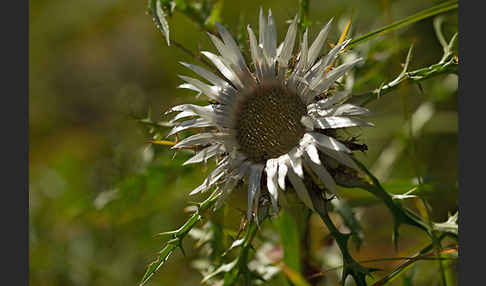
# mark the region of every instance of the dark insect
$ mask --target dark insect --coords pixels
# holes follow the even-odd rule
[[[359,137],[352,136],[351,139],[342,142],[351,150],[354,151],[359,151],[363,152],[368,150],[368,148],[366,144],[362,144],[356,143],[358,138]]]

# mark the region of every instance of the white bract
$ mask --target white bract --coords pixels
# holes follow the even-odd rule
[[[334,138],[323,134],[322,130],[360,126],[372,126],[372,124],[354,117],[370,113],[367,109],[344,102],[350,91],[342,91],[332,94],[328,92],[332,85],[362,59],[357,59],[333,68],[333,63],[349,41],[345,41],[331,49],[328,54],[320,58],[332,20],[322,30],[309,48],[306,30],[303,36],[300,51],[293,67],[289,67],[297,32],[297,16],[293,19],[284,41],[278,48],[275,24],[270,10],[267,21],[260,9],[258,41],[252,29],[247,26],[254,71],[251,71],[233,38],[223,26],[217,25],[221,39],[213,35],[209,35],[220,55],[209,52],[202,52],[215,66],[222,75],[217,75],[201,67],[185,63],[181,63],[204,78],[208,83],[186,76],[180,76],[186,83],[180,86],[206,95],[217,103],[204,106],[185,104],[173,107],[168,112],[179,112],[171,122],[175,125],[169,136],[190,128],[209,128],[215,132],[198,133],[177,143],[173,148],[196,146],[204,147],[184,164],[204,162],[215,156],[220,159],[216,167],[198,188],[193,190],[191,194],[207,191],[214,187],[226,197],[241,179],[248,180],[248,218],[257,211],[262,191],[262,176],[266,176],[266,185],[274,210],[278,212],[278,193],[286,188],[285,179],[289,179],[298,196],[309,208],[314,209],[304,182],[304,166],[313,171],[331,193],[336,190],[336,183],[323,164],[320,154],[324,154],[351,168],[358,168],[349,155],[351,150]]]

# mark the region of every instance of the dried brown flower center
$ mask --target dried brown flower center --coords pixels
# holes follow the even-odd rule
[[[269,88],[263,88],[246,97],[239,105],[237,119],[236,123],[237,139],[241,151],[253,162],[263,162],[269,159],[278,157],[288,152],[296,146],[305,133],[305,128],[300,121],[302,116],[306,115],[306,107],[299,97],[295,94],[282,87],[271,87]]]

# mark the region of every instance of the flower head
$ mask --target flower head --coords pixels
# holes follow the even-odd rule
[[[286,189],[286,177],[290,181],[298,196],[309,208],[314,209],[304,181],[304,166],[315,174],[330,192],[336,191],[336,183],[323,162],[324,154],[351,168],[358,168],[350,156],[350,149],[329,134],[328,130],[357,126],[371,126],[373,125],[354,116],[369,114],[367,109],[355,105],[343,103],[350,91],[335,91],[334,83],[362,59],[356,60],[333,68],[334,62],[349,41],[345,41],[332,48],[327,55],[320,57],[332,20],[322,30],[309,48],[308,43],[308,30],[304,33],[299,54],[291,68],[290,63],[297,33],[297,15],[293,20],[282,44],[277,47],[277,36],[275,24],[270,10],[267,21],[260,9],[258,41],[252,29],[248,26],[249,41],[254,71],[250,69],[235,41],[223,26],[217,25],[221,39],[213,35],[209,35],[220,55],[209,52],[201,52],[216,66],[220,76],[201,67],[185,63],[181,63],[205,79],[211,84],[186,76],[180,76],[186,83],[180,87],[203,93],[216,103],[204,106],[185,104],[173,107],[168,112],[179,112],[172,121],[175,125],[169,135],[191,128],[209,127],[213,131],[195,134],[177,143],[174,148],[185,148],[189,146],[199,146],[204,147],[184,164],[202,162],[216,156],[220,159],[217,166],[192,194],[208,190],[216,186],[216,191],[223,192],[223,197],[227,196],[240,180],[248,180],[248,217],[258,209],[260,194],[268,191],[274,209],[278,211],[278,192]],[[182,121],[178,120],[194,116],[198,118]]]

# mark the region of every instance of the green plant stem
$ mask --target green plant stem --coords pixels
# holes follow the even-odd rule
[[[351,41],[347,46],[348,49],[359,44],[363,42],[392,31],[404,26],[420,21],[427,18],[433,17],[440,14],[457,9],[458,7],[458,1],[456,0],[441,3],[437,5],[419,12],[410,16],[400,20],[359,37]]]
[[[149,265],[146,272],[143,277],[139,285],[141,286],[145,284],[165,262],[175,249],[179,247],[184,254],[182,247],[182,240],[187,234],[203,217],[203,213],[209,209],[215,204],[221,193],[214,193],[208,198],[202,202],[197,204],[197,209],[189,219],[178,229],[174,231],[171,231],[158,234],[157,237],[163,237],[171,240],[168,240],[166,245],[159,253],[158,258]]]
[[[382,200],[392,213],[394,220],[394,233],[393,238],[396,249],[398,246],[398,230],[399,226],[403,223],[420,228],[428,234],[430,235],[432,230],[427,223],[422,220],[419,216],[409,210],[405,208],[400,205],[399,201],[395,201],[390,194],[384,190],[377,178],[373,176],[369,170],[360,162],[358,160],[354,159],[356,163],[361,169],[371,180],[371,183],[363,180],[360,182],[358,187],[368,191]]]
[[[403,96],[405,102],[404,107],[405,120],[408,122],[408,134],[410,141],[410,158],[416,172],[416,177],[418,178],[419,186],[423,185],[423,180],[420,171],[416,154],[415,138],[413,134],[413,121],[411,120],[411,116],[408,110],[408,93],[405,93]],[[426,211],[427,216],[426,218],[426,222],[429,228],[429,234],[436,254],[439,258],[441,255],[441,245],[437,242],[437,238],[434,231],[432,231],[433,227],[433,224],[431,216],[431,210],[425,199],[422,196],[420,199]],[[445,272],[442,260],[438,260],[439,269],[441,276],[443,286],[447,286],[447,282],[445,276]],[[405,74],[407,69],[410,61],[412,48],[410,48],[409,53],[407,57],[406,63],[403,71]],[[441,61],[447,57],[451,55],[450,51],[444,46],[444,56]],[[445,42],[444,38],[440,32],[438,35],[439,42],[442,44]],[[440,30],[440,22],[437,29],[436,27],[436,31]],[[436,22],[434,20],[434,26],[437,26]]]
[[[421,258],[426,255],[427,252],[431,251],[434,247],[434,243],[431,243],[422,249],[415,255],[403,263],[399,265],[394,269],[387,275],[378,281],[373,284],[372,286],[381,286],[393,280],[406,270],[410,268],[412,264],[424,258]],[[437,238],[438,242],[440,243],[447,235],[448,234],[442,234],[441,236]],[[442,260],[440,256],[436,258],[440,261]]]
[[[314,187],[309,192],[314,208],[328,229],[331,235],[335,240],[342,254],[343,262],[342,285],[343,285],[348,275],[352,276],[358,286],[366,286],[366,276],[377,269],[367,268],[362,266],[357,262],[354,259],[350,254],[348,250],[348,241],[351,235],[350,233],[343,233],[339,231],[329,216],[328,211],[329,213],[328,206],[329,200],[323,197],[323,193],[317,186],[313,185]]]
[[[454,57],[450,57],[447,61],[437,63],[427,67],[404,73],[391,82],[371,91],[359,94],[353,95],[348,102],[359,105],[366,105],[384,95],[389,93],[404,84],[416,83],[444,74],[457,73],[458,69],[458,63]]]
[[[442,249],[441,244],[437,237],[436,236],[434,231],[431,231],[430,234],[431,239],[434,250],[437,257],[441,257],[441,253]],[[421,198],[421,201],[426,211],[427,217],[427,222],[431,230],[433,230],[433,224],[431,216],[431,209],[430,209],[428,204],[424,198]],[[443,286],[447,286],[447,283],[443,261],[439,260],[437,262],[439,267],[439,271],[441,275],[441,278]]]
[[[458,67],[458,59],[454,55],[453,48],[458,36],[457,31],[447,44],[441,30],[442,19],[440,18],[434,21],[434,29],[439,42],[443,48],[443,56],[439,62],[428,67],[426,67],[413,71],[407,71],[410,62],[413,45],[409,50],[403,70],[397,78],[387,84],[385,84],[374,90],[364,93],[356,95],[353,95],[349,102],[358,105],[365,105],[385,94],[386,94],[396,89],[403,84],[412,83],[417,83],[443,74],[456,73],[457,75]],[[455,1],[439,4],[444,5]],[[457,0],[455,3],[457,9]]]
[[[223,286],[227,286],[234,285],[239,277],[243,274],[243,285],[251,285],[251,275],[247,267],[249,258],[249,252],[252,247],[252,242],[256,235],[259,229],[257,223],[253,219],[247,227],[241,246],[240,252],[238,256],[230,265],[232,265],[230,270],[226,272],[224,278],[224,282]],[[268,216],[264,215],[260,222],[261,223]]]
[[[258,231],[258,228],[256,223],[252,222],[249,227],[247,232],[246,233],[238,261],[238,265],[240,270],[240,274],[243,272],[244,273],[249,273],[246,271],[241,271],[242,270],[246,270],[248,262],[249,254],[249,252],[252,247],[252,242]],[[247,275],[245,278],[246,282],[247,280],[247,285],[251,285],[251,281]]]
[[[426,252],[431,250],[433,247],[431,243],[424,248],[416,254],[412,256],[396,257],[379,258],[373,259],[363,260],[357,261],[362,264],[388,261],[403,261],[405,260],[404,264],[409,264],[417,261],[424,260],[433,261],[437,260],[448,261],[453,261],[457,258],[453,258],[441,257],[431,256],[431,254],[426,254]],[[341,264],[340,266],[329,268],[321,272],[313,274],[310,278],[322,276],[329,272],[338,270],[344,267]],[[438,239],[442,239],[446,236],[442,236]]]
[[[310,21],[308,18],[310,2],[310,0],[299,0],[299,8],[298,12],[299,18],[299,23],[300,31],[303,33],[308,26],[310,26]]]

